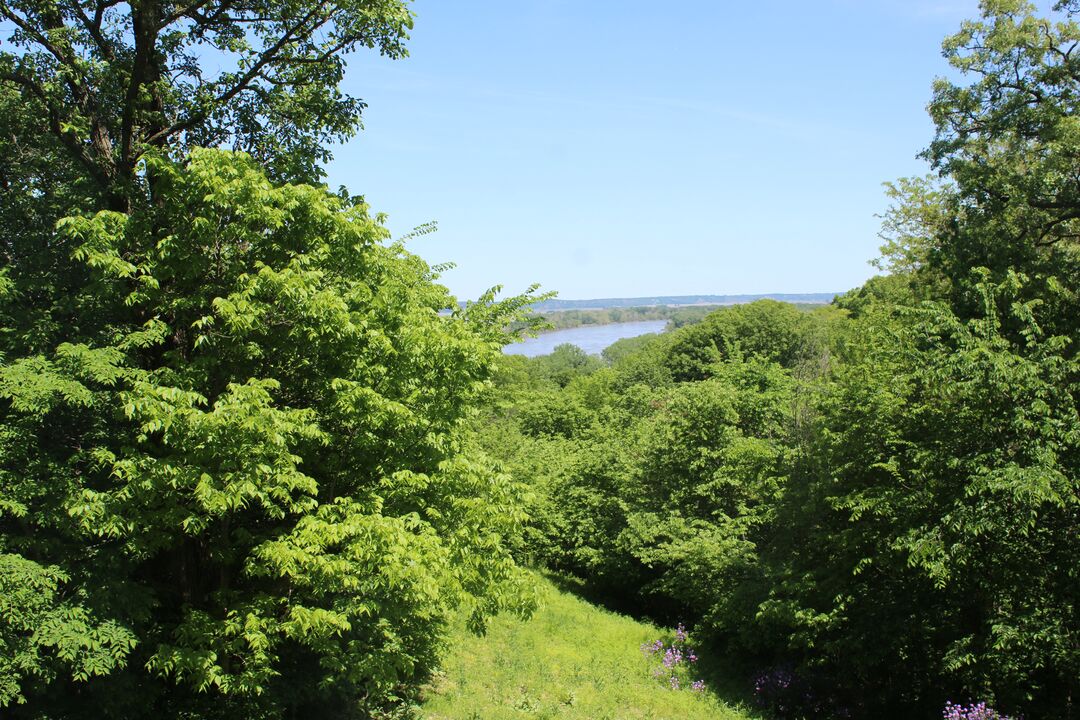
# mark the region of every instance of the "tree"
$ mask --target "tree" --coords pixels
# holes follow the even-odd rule
[[[229,145],[255,156],[276,181],[313,182],[321,178],[321,163],[329,158],[328,140],[348,138],[359,126],[363,102],[343,94],[338,87],[348,53],[360,47],[374,48],[391,57],[400,57],[412,19],[405,0],[298,0],[284,3],[259,0],[143,0],[123,4],[112,0],[0,0],[0,16],[9,28],[0,47],[0,222],[6,230],[0,241],[0,271],[19,300],[18,311],[4,318],[29,353],[50,351],[65,339],[74,317],[70,298],[82,294],[89,280],[85,264],[71,260],[76,249],[69,236],[54,231],[61,218],[109,209],[133,214],[142,205],[161,201],[153,163],[140,163],[143,157],[161,157],[183,163],[192,147]]]
[[[22,148],[50,147],[67,159],[98,196],[107,199],[113,209],[128,209],[136,192],[138,160],[150,149],[180,159],[197,146],[227,146],[250,153],[278,179],[308,181],[319,179],[322,165],[330,156],[328,142],[350,137],[358,128],[364,103],[339,91],[347,54],[359,47],[376,48],[388,57],[401,57],[412,19],[405,0],[133,0],[129,4],[106,0],[2,0],[0,14],[13,28],[10,50],[0,52],[0,81],[39,122],[15,137]],[[43,119],[49,142],[35,138]]]
[[[1080,425],[1076,412],[1076,362],[1063,356],[1069,340],[1041,333],[1034,302],[1025,302],[1017,275],[1008,283],[983,282],[985,315],[964,323],[941,302],[915,308],[876,307],[861,322],[856,360],[839,369],[821,405],[814,443],[798,464],[782,505],[771,556],[775,569],[770,599],[762,605],[762,627],[802,650],[806,668],[824,673],[826,685],[863,715],[909,717],[938,711],[948,699],[975,697],[1040,717],[1068,717],[1080,675],[1075,598],[1080,589],[1080,544],[1075,531],[1080,513],[1080,486],[1075,472],[1080,462]],[[1001,303],[1029,330],[1024,344],[1014,344],[995,308]]]
[[[764,298],[752,303],[724,308],[711,313],[700,322],[680,329],[673,337],[667,350],[667,365],[677,381],[701,380],[710,376],[710,365],[739,354],[777,362],[789,368],[801,360],[803,349],[800,341],[809,329],[811,322],[806,314],[792,305]]]
[[[931,176],[919,178],[902,178],[894,183],[885,183],[886,194],[893,203],[882,216],[882,228],[878,236],[885,242],[881,247],[881,257],[871,264],[894,275],[912,274],[927,267],[936,243],[946,229],[951,218],[947,200],[951,195],[952,188]]]
[[[951,301],[963,317],[973,317],[982,312],[978,278],[970,274],[973,267],[988,267],[998,283],[1012,270],[1028,276],[1024,292],[1056,308],[1043,316],[1056,334],[1069,335],[1076,331],[1076,289],[1080,274],[1080,179],[1076,159],[1080,153],[1080,25],[1075,21],[1080,5],[1074,0],[1058,1],[1050,18],[1038,17],[1032,4],[1023,0],[988,0],[982,3],[982,19],[964,23],[960,32],[946,40],[943,50],[951,65],[974,82],[959,84],[943,79],[936,82],[929,110],[936,127],[936,136],[924,155],[946,181],[943,198],[948,221],[940,224],[931,257],[933,268],[952,283]],[[1007,308],[1000,308],[1003,319],[1011,317]]]
[[[578,346],[568,343],[564,343],[557,346],[550,354],[531,359],[529,365],[530,373],[541,380],[552,383],[560,387],[565,387],[574,379],[596,371],[601,368],[603,364],[599,358],[588,354]]]
[[[0,336],[0,702],[11,717],[361,717],[401,696],[433,667],[448,614],[456,607],[471,609],[476,623],[502,607],[523,608],[528,601],[503,539],[517,535],[521,523],[519,489],[473,448],[463,428],[508,338],[501,329],[533,298],[475,304],[446,317],[439,310],[456,304],[424,262],[392,243],[364,205],[307,185],[273,185],[254,161],[242,154],[197,149],[184,165],[152,157],[160,198],[129,213],[106,211],[66,218],[60,225],[87,280],[69,302],[63,341],[37,350],[18,328]],[[26,300],[1,283],[3,313],[17,314]]]
[[[1074,52],[1080,40],[1080,27],[1073,18],[1080,8],[1074,0],[1064,0],[1054,5],[1060,17],[1040,18],[1035,15],[1035,6],[1025,0],[988,0],[982,3],[983,19],[964,23],[962,30],[944,42],[944,55],[957,70],[976,77],[976,82],[962,86],[940,79],[935,85],[930,111],[938,132],[926,155],[937,169],[957,181],[964,198],[1016,223],[1024,241],[1035,247],[1048,247],[1078,238],[1077,222],[1080,218],[1080,178],[1075,177],[1073,160],[1078,142],[1077,113],[1080,108],[1080,59]]]

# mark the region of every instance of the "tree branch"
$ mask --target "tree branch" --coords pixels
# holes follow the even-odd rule
[[[78,0],[71,0],[68,6],[78,18],[98,49],[107,60],[114,61],[116,56],[114,45],[101,34],[101,25],[107,7],[105,3],[97,2],[94,18],[89,18],[84,12]]]
[[[73,58],[65,54],[43,34],[39,30],[30,20],[20,15],[10,8],[6,2],[0,0],[0,15],[9,20],[25,33],[32,38],[34,42],[42,47],[59,62],[66,66],[74,68]]]
[[[201,28],[209,26],[214,23],[231,8],[234,0],[223,0],[213,15],[203,15],[199,11],[211,4],[214,0],[197,0],[162,18],[161,22],[158,28],[159,31],[185,17],[192,20]]]
[[[49,126],[50,131],[75,157],[86,169],[102,188],[106,188],[110,179],[109,175],[93,158],[82,143],[70,133],[63,130],[63,119],[61,113],[49,100],[48,96],[43,87],[31,78],[14,72],[0,72],[0,81],[6,80],[24,89],[39,100],[48,114]]]
[[[294,42],[299,32],[315,19],[328,3],[324,0],[284,33],[273,46],[263,51],[249,69],[232,85],[218,94],[211,102],[212,107],[219,106],[229,101],[248,88],[261,74],[264,68],[272,64],[283,49]],[[189,130],[207,117],[207,110],[202,110],[192,114],[183,120],[178,121],[147,138],[147,142],[152,144],[160,142],[169,137]],[[326,18],[315,24],[309,32],[313,32],[323,25],[329,18]]]

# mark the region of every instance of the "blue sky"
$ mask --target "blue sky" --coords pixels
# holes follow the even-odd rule
[[[431,263],[457,263],[441,280],[462,300],[498,283],[517,293],[535,281],[567,298],[679,294],[843,291],[874,274],[867,262],[877,255],[879,214],[886,206],[881,182],[928,170],[916,156],[933,135],[925,110],[933,78],[949,72],[940,54],[941,40],[978,12],[976,0],[831,0],[761,3],[686,0],[680,3],[566,0],[415,0],[416,23],[407,60],[390,61],[369,53],[352,55],[344,87],[369,103],[362,134],[336,150],[327,181],[366,196],[374,211],[387,213],[396,237],[425,222],[438,221],[439,232],[410,241],[409,247]]]

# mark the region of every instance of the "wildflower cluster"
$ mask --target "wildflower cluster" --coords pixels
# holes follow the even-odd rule
[[[689,682],[690,668],[699,660],[693,648],[689,646],[687,633],[683,625],[679,624],[676,629],[675,637],[670,645],[666,645],[662,640],[658,639],[651,643],[646,643],[641,646],[642,652],[648,656],[660,656],[661,666],[656,668],[653,672],[654,677],[665,680],[674,691],[686,686],[695,693],[705,692],[705,682],[700,679]]]
[[[960,705],[947,702],[943,711],[943,720],[1012,720],[1012,719],[987,706],[985,702],[981,702],[967,706]]]

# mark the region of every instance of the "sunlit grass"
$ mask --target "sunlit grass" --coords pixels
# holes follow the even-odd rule
[[[450,655],[426,694],[423,716],[428,720],[515,720],[525,718],[554,718],[600,720],[745,720],[753,715],[726,705],[710,693],[696,694],[689,690],[674,691],[652,674],[659,661],[645,656],[639,647],[662,636],[657,628],[599,608],[556,588],[549,580],[540,579],[541,608],[527,622],[511,617],[495,618],[484,637],[473,636],[462,625],[452,634]]]

